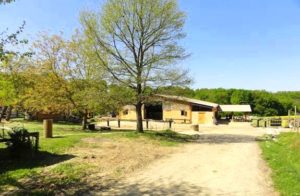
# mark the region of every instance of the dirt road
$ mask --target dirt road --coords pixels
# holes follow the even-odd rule
[[[112,189],[100,195],[235,195],[260,196],[277,195],[272,188],[271,181],[269,175],[269,170],[260,156],[261,152],[259,146],[254,140],[254,136],[250,134],[202,134],[198,142],[184,146],[180,152],[163,159],[155,162],[149,167],[133,175],[121,182],[120,182]]]

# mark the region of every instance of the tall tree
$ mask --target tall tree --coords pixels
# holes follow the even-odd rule
[[[106,2],[99,14],[94,12],[86,12],[82,13],[81,21],[85,31],[86,36],[92,41],[94,50],[99,62],[110,74],[115,81],[132,89],[135,93],[134,97],[137,117],[137,131],[143,132],[142,115],[142,105],[152,92],[148,89],[156,89],[159,87],[169,85],[184,85],[190,83],[190,79],[187,76],[187,71],[178,66],[178,62],[187,56],[184,49],[177,43],[184,37],[183,28],[185,20],[185,14],[179,10],[178,5],[176,0],[111,0]]]
[[[33,110],[52,113],[53,112],[75,112],[81,116],[83,120],[83,129],[86,129],[88,113],[103,111],[110,107],[105,107],[107,92],[107,86],[103,76],[104,73],[98,63],[94,61],[93,56],[89,54],[88,46],[86,46],[89,42],[84,40],[77,34],[69,41],[65,41],[61,36],[57,35],[50,36],[46,35],[42,35],[40,40],[36,41],[34,45],[36,56],[33,68],[37,74],[33,79],[33,88],[28,93],[26,103],[26,107]]]

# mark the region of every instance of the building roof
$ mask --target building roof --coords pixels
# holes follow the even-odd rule
[[[251,106],[249,105],[220,105],[220,108],[222,112],[252,112]]]
[[[159,94],[154,95],[158,97],[159,97],[173,100],[186,102],[194,104],[206,106],[213,107],[218,107],[219,105],[215,103],[204,101],[196,99],[188,98],[180,96],[165,95]]]

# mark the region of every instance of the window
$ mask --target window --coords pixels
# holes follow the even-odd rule
[[[187,116],[187,111],[183,110],[181,110],[181,116]]]
[[[126,110],[123,111],[123,115],[128,115],[129,112],[127,108]]]

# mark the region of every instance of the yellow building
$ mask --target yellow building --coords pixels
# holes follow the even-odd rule
[[[177,96],[163,95],[155,95],[153,99],[153,103],[143,105],[143,119],[148,119],[162,121],[172,121],[177,123],[200,124],[216,124],[216,115],[220,108],[218,104],[184,97]],[[124,120],[136,120],[135,106],[128,105],[123,107],[122,111],[119,112],[119,119]]]

